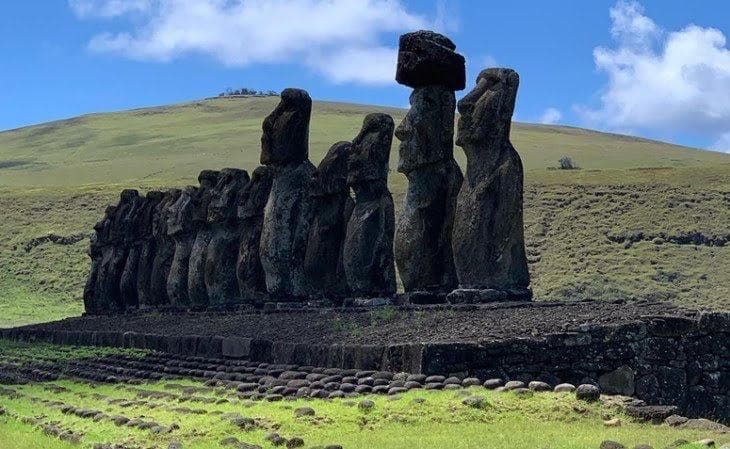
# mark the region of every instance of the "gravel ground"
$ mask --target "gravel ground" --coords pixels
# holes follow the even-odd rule
[[[213,335],[261,338],[277,341],[317,344],[348,343],[359,344],[372,344],[414,342],[443,342],[499,340],[515,337],[541,336],[550,333],[577,329],[584,324],[617,324],[640,320],[642,316],[693,316],[699,312],[660,302],[618,302],[584,301],[571,303],[494,304],[476,307],[439,307],[405,308],[387,307],[367,309],[331,309],[261,312],[250,312],[163,314],[155,313],[71,318],[60,321],[31,326],[27,328],[78,331],[130,331],[171,335]]]

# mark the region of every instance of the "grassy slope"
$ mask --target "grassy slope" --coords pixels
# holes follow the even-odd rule
[[[542,299],[639,297],[671,299],[678,302],[727,308],[730,303],[730,264],[722,262],[730,257],[728,246],[717,247],[639,242],[629,247],[610,241],[605,235],[626,235],[638,231],[653,235],[676,235],[697,230],[707,236],[730,234],[730,156],[651,141],[566,127],[515,124],[511,138],[522,155],[526,171],[525,213],[527,242],[535,293]],[[261,120],[276,106],[277,98],[216,99],[212,100],[108,114],[96,114],[0,133],[0,209],[4,214],[0,229],[0,326],[51,319],[80,312],[80,293],[88,263],[83,242],[68,246],[45,244],[26,252],[23,247],[29,239],[53,232],[64,235],[89,231],[107,203],[113,201],[121,188],[130,186],[143,188],[191,184],[200,169],[233,166],[252,170],[258,163]],[[366,113],[380,110],[390,113],[399,122],[404,110],[322,102],[315,102],[311,126],[310,151],[312,162],[318,162],[333,142],[354,137]],[[563,154],[571,157],[583,168],[572,172],[549,170]],[[389,180],[399,207],[406,185],[404,175],[393,172]],[[457,161],[464,163],[463,152],[456,148]],[[391,167],[395,167],[397,152],[395,141]]]
[[[374,406],[371,410],[362,410],[355,404],[362,399],[320,400],[304,399],[271,403],[239,399],[234,390],[204,388],[200,381],[151,382],[139,386],[92,384],[64,380],[52,383],[63,388],[49,388],[50,383],[10,386],[22,396],[14,398],[0,396],[7,415],[0,417],[0,448],[13,434],[19,438],[12,447],[19,449],[66,448],[71,446],[46,438],[39,429],[22,422],[23,417],[43,416],[44,423],[53,422],[62,429],[83,433],[80,446],[87,449],[98,443],[122,443],[129,447],[167,447],[173,441],[181,442],[185,449],[224,449],[221,440],[231,437],[267,448],[273,447],[264,438],[267,432],[274,430],[285,438],[301,437],[307,446],[339,444],[347,448],[455,448],[526,448],[549,447],[557,449],[598,448],[602,440],[611,439],[631,448],[640,443],[662,448],[679,439],[694,441],[705,438],[715,438],[718,446],[730,440],[728,436],[709,432],[635,423],[620,411],[603,404],[578,402],[572,394],[541,393],[528,396],[493,392],[480,387],[472,387],[467,391],[411,391],[398,398],[371,396]],[[0,341],[0,359],[28,360],[32,358],[54,359],[63,361],[109,351],[84,348],[76,354],[67,347],[21,344]],[[109,416],[140,417],[167,426],[177,422],[179,428],[171,433],[155,434],[135,428],[115,426],[108,418],[99,421],[60,413],[61,403],[100,411]],[[252,430],[241,430],[224,418],[223,413],[234,413],[255,419],[260,425]],[[485,401],[480,408],[467,407],[461,402],[465,396],[482,396]],[[316,415],[296,418],[293,410],[304,406],[314,408]],[[602,421],[616,417],[623,421],[620,427],[605,427]],[[173,409],[181,407],[204,410],[203,414],[182,413]],[[120,400],[145,399],[140,403],[121,404]],[[191,394],[182,392],[185,387],[198,388]],[[160,392],[157,398],[149,392]]]

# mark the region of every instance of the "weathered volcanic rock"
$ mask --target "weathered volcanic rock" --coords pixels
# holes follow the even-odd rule
[[[170,300],[167,293],[167,281],[170,271],[175,251],[175,241],[168,233],[167,228],[168,220],[170,216],[172,207],[182,193],[179,189],[170,189],[165,193],[163,198],[156,208],[153,220],[153,235],[155,239],[155,256],[153,260],[150,278],[150,292],[153,306],[166,306],[170,304]]]
[[[258,166],[251,175],[251,180],[241,192],[238,202],[238,217],[240,229],[240,244],[237,258],[236,273],[240,294],[243,302],[258,302],[262,295],[266,293],[265,275],[261,263],[259,251],[260,239],[263,225],[264,209],[269,196],[273,179],[273,170],[266,166]]]
[[[122,309],[134,309],[138,307],[139,302],[137,290],[137,280],[139,259],[141,252],[140,227],[141,213],[146,199],[135,192],[130,199],[130,204],[123,218],[123,246],[127,248],[127,254],[124,266],[120,280],[120,292],[122,303]]]
[[[309,235],[304,264],[305,273],[308,280],[310,296],[318,297],[342,297],[347,295],[348,289],[342,261],[342,251],[347,225],[354,205],[347,183],[347,162],[352,150],[352,144],[348,142],[338,142],[332,146],[319,165],[315,173],[311,192],[312,196],[313,217]]]
[[[387,187],[388,163],[394,126],[392,118],[385,114],[370,114],[365,118],[361,131],[353,141],[352,155],[348,160],[348,185],[353,189],[355,196],[355,206],[348,222],[343,251],[343,264],[348,284],[353,295],[358,296],[389,296],[395,293],[396,287],[395,270],[393,258],[393,236],[395,228],[394,207],[391,195]]]
[[[414,88],[441,85],[453,91],[465,89],[465,61],[464,57],[455,52],[455,46],[451,40],[444,36],[434,32],[424,30],[405,34],[400,37],[396,78],[397,82]]]
[[[188,272],[188,299],[193,308],[203,308],[207,306],[209,300],[205,282],[205,259],[207,247],[212,236],[212,231],[207,221],[208,213],[208,208],[213,191],[219,180],[220,172],[211,170],[202,170],[198,177],[200,186],[194,199],[193,219],[196,229],[196,235],[190,254]]]
[[[209,299],[209,306],[220,307],[240,302],[240,294],[237,281],[236,267],[240,243],[240,230],[237,219],[237,203],[240,193],[246,186],[250,179],[248,173],[244,170],[232,168],[221,169],[219,180],[213,191],[208,210],[208,218],[212,231],[212,237],[206,249],[205,264],[205,283]]]
[[[138,297],[139,309],[145,309],[154,305],[154,300],[150,289],[151,275],[153,263],[156,251],[156,240],[153,235],[153,222],[157,208],[165,195],[159,191],[149,191],[145,196],[145,201],[139,213],[139,237],[141,241],[140,254],[137,269],[137,277],[136,284]]]
[[[116,206],[108,206],[105,211],[104,217],[93,226],[95,231],[90,240],[88,254],[91,259],[91,264],[90,271],[85,286],[83,295],[85,310],[87,314],[99,314],[107,311],[101,293],[101,283],[100,274],[102,270],[102,262],[106,259],[111,258],[110,253],[114,250],[110,238],[111,226],[113,218],[116,212]]]
[[[260,256],[265,275],[268,293],[278,300],[295,300],[307,297],[306,278],[304,271],[304,261],[312,214],[310,188],[315,168],[308,159],[308,129],[311,110],[311,99],[305,91],[296,89],[286,89],[282,92],[280,103],[264,121],[263,126],[261,163],[272,168],[274,176],[270,193],[265,209],[260,245]]]
[[[182,190],[181,194],[177,200],[171,207],[167,225],[168,235],[172,236],[175,242],[175,251],[167,281],[167,293],[172,306],[178,308],[187,308],[190,304],[188,293],[188,274],[190,254],[196,235],[196,224],[193,220],[194,209],[196,208],[195,199],[198,192],[196,187],[188,186]]]
[[[523,223],[523,170],[520,158],[509,139],[511,123],[519,81],[519,75],[514,70],[497,68],[482,71],[477,79],[477,86],[457,104],[460,114],[458,126],[457,144],[463,148],[467,157],[467,166],[465,179],[458,196],[453,235],[454,258],[460,288],[505,291],[510,297],[529,298],[529,286],[530,280],[525,251]]]
[[[400,140],[398,171],[405,174],[409,182],[395,237],[395,258],[405,291],[448,292],[458,285],[453,259],[452,246],[452,232],[457,196],[463,180],[462,172],[453,157],[453,130],[455,103],[454,92],[440,86],[418,87],[410,96],[411,108],[403,121],[394,132]]]

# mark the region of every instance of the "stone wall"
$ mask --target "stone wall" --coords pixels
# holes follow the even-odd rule
[[[599,383],[605,393],[633,395],[651,404],[669,404],[679,406],[683,413],[690,416],[712,417],[727,420],[730,414],[730,312],[706,312],[694,319],[682,317],[647,317],[643,320],[617,325],[583,326],[579,331],[549,334],[541,337],[508,339],[500,341],[371,345],[308,345],[247,338],[226,338],[218,336],[168,336],[130,332],[75,332],[25,329],[21,328],[0,331],[2,338],[49,341],[60,344],[107,346],[147,349],[193,356],[242,358],[269,363],[396,371],[415,373],[473,376],[483,379],[494,377],[521,380],[543,380],[553,384],[562,382],[581,383],[593,381]]]

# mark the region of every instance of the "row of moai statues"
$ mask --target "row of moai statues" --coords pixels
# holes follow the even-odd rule
[[[508,139],[519,80],[517,73],[508,69],[488,69],[479,74],[476,87],[458,103],[459,116],[457,142],[467,155],[466,177],[453,158],[456,91],[465,88],[465,63],[449,38],[426,30],[401,36],[396,81],[414,89],[410,98],[411,108],[397,129],[390,115],[376,113],[366,116],[359,134],[351,141],[335,142],[317,168],[309,160],[308,141],[312,100],[304,90],[285,89],[277,108],[264,120],[261,144],[261,165],[250,174],[241,169],[205,170],[199,174],[199,186],[140,195],[136,190],[123,190],[118,205],[107,208],[104,218],[96,225],[89,252],[92,262],[84,296],[87,313],[103,313],[150,308],[202,309],[268,302],[299,302],[315,299],[390,297],[396,294],[396,264],[408,301],[415,303],[453,302],[457,303],[531,299],[524,243],[522,209],[523,172],[520,158]],[[387,184],[393,133],[400,140],[398,170],[408,178],[408,189],[396,228],[393,200]]]

